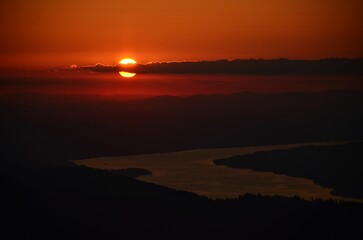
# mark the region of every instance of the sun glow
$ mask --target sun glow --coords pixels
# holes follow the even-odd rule
[[[125,58],[123,59],[118,63],[124,65],[132,64],[133,65],[138,63],[133,59],[131,58]]]
[[[133,77],[137,74],[135,73],[133,73],[124,71],[120,71],[119,73],[122,77],[129,78]]]

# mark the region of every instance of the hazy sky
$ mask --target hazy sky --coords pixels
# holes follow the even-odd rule
[[[125,56],[133,57],[140,62],[174,60],[204,60],[246,58],[275,58],[284,57],[296,59],[312,59],[330,57],[363,57],[363,0],[185,0],[181,1],[161,0],[99,0],[3,0],[0,4],[0,29],[1,33],[0,58],[0,66],[42,66],[103,63],[114,64]]]

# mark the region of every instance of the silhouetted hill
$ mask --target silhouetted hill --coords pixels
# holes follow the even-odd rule
[[[177,191],[104,171],[78,167],[43,168],[35,169],[18,168],[2,164],[0,170],[0,185],[2,190],[1,207],[2,235],[16,239],[165,239],[312,239],[351,239],[359,234],[361,229],[360,219],[363,213],[362,204],[318,201],[307,202],[297,198],[265,197],[248,195],[238,199],[213,201],[189,193]]]
[[[214,160],[215,164],[220,165],[224,165],[235,168],[247,168],[259,171],[265,171],[297,177],[309,178],[314,180],[314,182],[325,187],[333,188],[333,194],[351,197],[363,198],[363,190],[362,186],[363,178],[363,142],[357,142],[348,144],[331,146],[310,146],[290,149],[288,150],[279,150],[264,152],[259,152],[249,155],[237,156],[229,158]]]
[[[165,152],[199,148],[245,146],[322,141],[362,140],[363,136],[362,124],[363,120],[362,110],[363,96],[362,92],[346,91],[334,91],[321,93],[295,93],[273,94],[244,93],[228,95],[202,95],[187,97],[178,97],[164,96],[126,102],[114,100],[59,102],[55,104],[21,103],[8,103],[0,100],[0,111],[2,115],[0,122],[1,133],[0,140],[0,152],[3,159],[12,159],[29,166],[52,166],[63,165],[65,161],[90,157]]]

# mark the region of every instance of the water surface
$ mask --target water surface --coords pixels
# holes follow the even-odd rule
[[[103,169],[143,168],[151,171],[154,174],[150,176],[140,176],[141,180],[165,186],[179,190],[183,190],[193,192],[211,198],[233,198],[248,193],[261,194],[263,195],[298,196],[305,199],[317,199],[315,198],[342,200],[348,198],[338,197],[331,194],[332,189],[324,188],[313,183],[312,180],[287,176],[268,172],[259,172],[246,169],[235,169],[224,166],[218,166],[213,163],[213,159],[225,158],[237,155],[249,154],[260,151],[266,151],[311,145],[325,145],[340,144],[337,142],[329,142],[325,143],[311,143],[280,145],[248,147],[232,148],[217,148],[192,150],[176,152],[125,156],[84,159],[73,161],[79,165],[85,165],[89,167]]]

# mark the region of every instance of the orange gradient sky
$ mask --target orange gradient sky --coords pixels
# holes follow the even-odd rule
[[[0,29],[1,33],[0,48],[0,67],[35,67],[77,65],[100,63],[114,64],[124,57],[132,57],[142,63],[153,61],[188,60],[205,60],[247,58],[272,58],[313,59],[331,57],[363,57],[363,0],[202,0],[185,0],[181,1],[159,0],[145,0],[131,1],[109,0],[100,1],[92,0],[64,0],[60,1],[32,0],[6,0],[0,2]]]

